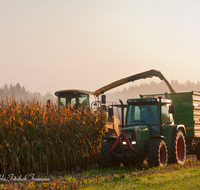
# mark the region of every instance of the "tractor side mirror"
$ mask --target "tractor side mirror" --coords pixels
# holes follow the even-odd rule
[[[106,104],[106,95],[102,95],[101,98],[101,102],[102,104]]]
[[[108,114],[109,116],[113,116],[113,108],[111,107],[112,108],[108,108]]]
[[[174,105],[170,105],[169,108],[169,113],[173,113],[171,114],[175,113],[175,106]]]

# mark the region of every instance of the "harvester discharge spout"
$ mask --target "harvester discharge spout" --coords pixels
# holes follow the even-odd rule
[[[162,74],[160,71],[152,69],[153,70],[151,70],[137,74],[121,79],[107,85],[97,90],[93,93],[94,95],[99,96],[101,94],[105,93],[107,91],[122,85],[132,81],[132,82],[140,79],[153,78],[151,77],[155,76],[159,78],[165,82],[169,89],[171,93],[175,93],[175,91],[167,80]]]

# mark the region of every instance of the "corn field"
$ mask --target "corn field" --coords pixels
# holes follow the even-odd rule
[[[16,175],[23,174],[21,175],[33,173],[37,175],[42,173],[46,174],[50,174],[58,172],[69,172],[77,169],[78,168],[84,169],[87,165],[92,165],[97,163],[99,156],[101,142],[101,138],[105,132],[105,122],[104,124],[105,115],[101,113],[97,114],[94,114],[85,110],[78,112],[73,112],[68,108],[56,109],[56,105],[52,105],[48,108],[38,101],[22,101],[19,103],[14,99],[9,100],[5,99],[0,102],[0,165],[1,173],[5,174],[10,174],[12,173]]]

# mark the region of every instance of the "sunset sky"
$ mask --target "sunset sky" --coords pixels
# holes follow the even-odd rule
[[[34,0],[30,1],[24,0],[0,0],[0,62],[1,68],[0,83],[0,87],[11,84],[15,85],[18,83],[31,92],[39,92],[43,95],[48,92],[53,93],[58,90],[69,89],[80,89],[94,91],[99,88],[116,80],[135,74],[152,69],[160,70],[169,81],[173,79],[181,83],[185,83],[188,80],[195,83],[200,80],[200,0],[56,0]],[[149,83],[151,79],[130,83],[132,84]],[[159,79],[155,78],[152,80],[159,83]],[[123,88],[131,85],[127,83]]]

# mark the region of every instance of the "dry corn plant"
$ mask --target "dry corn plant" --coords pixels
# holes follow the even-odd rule
[[[37,101],[21,101],[19,104],[15,99],[9,100],[7,99],[0,102],[0,161],[1,173],[8,174],[23,175],[32,173],[37,174],[42,173],[47,174],[66,171],[69,172],[77,168],[82,168],[87,165],[91,165],[96,163],[99,155],[101,143],[101,138],[105,132],[105,124],[104,122],[105,116],[102,112],[96,115],[85,110],[81,112],[72,112],[70,109],[64,108],[57,110],[55,105],[51,105],[51,107],[47,108],[41,103]]]

